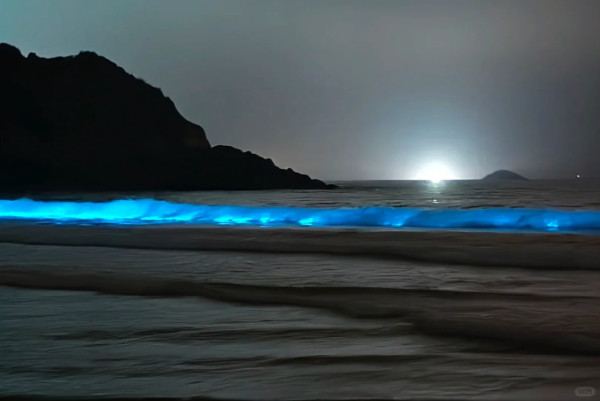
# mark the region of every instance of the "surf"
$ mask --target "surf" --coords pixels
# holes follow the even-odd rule
[[[600,345],[597,298],[574,296],[548,296],[523,293],[482,292],[427,289],[402,289],[367,287],[285,286],[249,285],[218,282],[205,282],[188,279],[159,278],[143,275],[62,272],[58,270],[22,269],[8,267],[0,269],[0,285],[32,289],[79,291],[93,291],[101,294],[146,297],[200,297],[222,302],[279,306],[295,306],[325,310],[355,319],[376,319],[389,321],[390,330],[406,331],[408,323],[415,331],[428,334],[504,341],[519,346],[540,347],[557,352],[600,354]]]
[[[167,250],[251,252],[272,253],[304,253],[360,256],[480,266],[498,266],[546,269],[588,269],[595,270],[600,268],[600,236],[559,233],[512,233],[375,229],[362,229],[338,227],[321,228],[212,226],[184,224],[176,225],[100,225],[42,224],[31,222],[13,221],[0,223],[0,242],[8,243],[38,245],[83,246]]]
[[[499,208],[455,209],[400,208],[384,207],[338,208],[332,209],[289,207],[261,207],[222,205],[204,205],[170,202],[152,199],[124,199],[101,202],[43,201],[23,198],[15,200],[0,200],[0,220],[42,221],[63,224],[116,224],[120,225],[161,224],[180,224],[242,226],[255,226],[340,227],[368,227],[398,229],[466,229],[555,232],[586,232],[600,229],[600,211],[572,211],[541,209]]]

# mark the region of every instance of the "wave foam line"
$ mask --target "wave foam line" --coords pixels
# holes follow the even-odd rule
[[[378,230],[367,230],[347,228],[333,229],[310,228],[228,227],[193,225],[128,225],[108,225],[94,226],[61,224],[11,223],[0,224],[0,242],[35,245],[86,246],[164,250],[217,251],[279,253],[313,253],[337,255],[359,255],[444,263],[484,266],[522,267],[546,269],[600,269],[600,236],[552,233],[533,233],[529,232],[513,233],[442,231]]]
[[[436,335],[447,335],[471,338],[480,338],[505,341],[526,346],[580,354],[600,354],[600,324],[597,318],[598,307],[597,298],[577,297],[545,296],[539,295],[423,289],[403,289],[356,287],[288,287],[199,282],[192,280],[174,280],[155,277],[65,272],[0,268],[0,285],[33,289],[92,291],[104,294],[141,296],[182,297],[200,297],[219,301],[255,305],[284,305],[324,309],[357,319],[397,319],[393,330],[406,331],[409,327],[402,323],[409,323],[418,331]]]
[[[325,209],[280,207],[215,206],[175,203],[150,199],[130,199],[98,202],[38,201],[24,198],[16,200],[0,200],[0,219],[17,219],[47,221],[64,224],[162,224],[186,223],[207,225],[262,226],[365,227],[447,229],[535,230],[540,231],[587,231],[600,229],[600,211],[564,211],[540,209],[508,209],[498,208],[476,209],[434,209],[368,207],[349,209]]]

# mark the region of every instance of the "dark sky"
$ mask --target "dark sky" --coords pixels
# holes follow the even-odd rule
[[[431,162],[446,165],[457,178],[476,178],[495,169],[509,168],[535,178],[572,177],[578,174],[600,177],[600,59],[600,0],[432,1],[326,1],[275,1],[51,0],[0,0],[0,40],[42,56],[59,56],[90,49],[109,58],[133,74],[164,90],[186,118],[205,127],[211,144],[228,144],[272,158],[276,163],[325,179],[415,179]]]

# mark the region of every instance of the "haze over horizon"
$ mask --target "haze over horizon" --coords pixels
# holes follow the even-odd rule
[[[102,2],[15,0],[0,0],[0,40],[18,47],[25,54],[32,52],[45,57],[65,56],[89,49],[112,60],[129,72],[162,89],[187,119],[204,127],[211,144],[228,144],[273,159],[275,163],[323,179],[416,179],[433,163],[448,169],[448,174],[459,179],[479,178],[497,169],[510,169],[531,178],[600,177],[600,74],[600,2],[594,1],[286,1],[201,0],[169,2],[150,0],[106,0]]]

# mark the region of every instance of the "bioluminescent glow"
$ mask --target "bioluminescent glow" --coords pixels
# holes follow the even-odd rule
[[[436,162],[424,166],[417,174],[416,179],[429,181],[433,183],[439,183],[446,180],[452,180],[457,178],[455,173],[447,166],[441,163]]]
[[[588,211],[564,211],[537,209],[429,209],[368,207],[349,209],[322,209],[281,207],[215,206],[173,203],[151,199],[121,200],[106,202],[83,202],[37,201],[29,199],[0,200],[0,219],[39,221],[64,224],[166,224],[181,223],[207,225],[296,226],[331,227],[340,226],[402,228],[453,229],[527,230],[550,231],[579,231],[600,229],[600,212]]]

